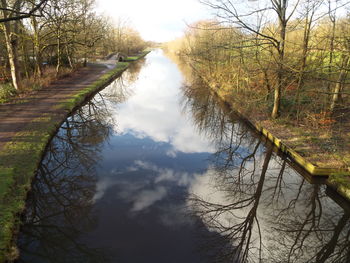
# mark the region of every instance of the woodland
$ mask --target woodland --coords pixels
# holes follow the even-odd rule
[[[1,0],[0,5],[0,103],[8,102],[11,98],[46,86],[58,78],[65,76],[78,68],[86,66],[90,62],[105,58],[110,54],[120,52],[126,55],[131,55],[143,50],[146,45],[137,31],[132,28],[128,20],[122,19],[115,21],[96,12],[96,5],[95,0]]]

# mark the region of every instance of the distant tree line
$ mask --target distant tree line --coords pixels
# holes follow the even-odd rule
[[[283,115],[298,121],[307,118],[316,118],[322,116],[324,120],[331,116],[342,114],[350,110],[349,95],[350,18],[348,9],[350,1],[340,0],[274,0],[256,1],[214,0],[201,0],[215,12],[216,18],[212,20],[202,21],[190,25],[184,37],[167,44],[167,48],[180,55],[205,82],[224,95],[230,96],[238,103],[244,104],[247,109],[260,109],[275,119]]]
[[[128,22],[121,20],[117,23],[112,23],[110,19],[96,13],[94,0],[0,0],[0,93],[10,85],[12,89],[19,91],[26,89],[30,86],[42,86],[45,81],[38,81],[52,75],[56,77],[62,72],[81,66],[86,66],[88,60],[103,58],[112,52],[122,52],[127,55],[139,52],[144,49],[146,44],[135,30],[128,26]]]

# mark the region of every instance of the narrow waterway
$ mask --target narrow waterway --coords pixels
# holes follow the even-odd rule
[[[350,207],[322,184],[298,173],[290,162],[275,152],[273,148],[252,131],[200,84],[186,82],[178,67],[160,51],[156,50],[128,70],[124,75],[98,94],[65,121],[48,147],[27,201],[27,210],[23,218],[23,225],[18,240],[20,255],[18,262],[146,262],[175,263],[190,262],[350,262]]]

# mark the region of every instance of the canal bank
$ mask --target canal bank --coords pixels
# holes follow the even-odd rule
[[[322,177],[327,179],[327,185],[337,192],[346,199],[350,201],[350,169],[349,165],[350,159],[350,155],[349,148],[350,142],[347,136],[349,129],[343,129],[342,136],[338,138],[339,132],[334,137],[326,132],[332,133],[336,127],[319,125],[319,127],[294,126],[289,122],[283,119],[271,120],[265,113],[258,110],[252,105],[247,105],[235,97],[230,88],[222,89],[216,85],[213,85],[207,80],[197,76],[203,81],[210,91],[230,107],[233,111],[239,115],[242,120],[253,129],[265,137],[299,166],[313,177]],[[188,65],[182,61],[180,57],[171,52],[166,52],[168,57],[177,64],[183,73],[187,75],[189,79],[193,79],[193,69],[188,68]]]
[[[317,165],[310,161],[308,157],[303,156],[296,150],[283,140],[279,138],[272,132],[264,126],[264,122],[256,120],[252,117],[247,117],[244,112],[240,111],[236,104],[234,103],[232,98],[226,94],[221,92],[215,88],[211,88],[211,91],[217,95],[218,97],[230,106],[232,110],[236,112],[240,117],[245,122],[254,129],[258,132],[264,136],[272,143],[282,152],[285,154],[293,161],[312,176],[319,177],[328,177],[326,184],[350,202],[350,167],[345,168],[329,167],[321,165]],[[288,130],[288,127],[284,126],[285,132],[287,134],[292,134],[292,132]],[[274,123],[270,123],[270,127],[275,128]],[[314,142],[309,141],[304,144],[310,143],[311,144]],[[333,158],[328,156],[325,158]]]
[[[23,103],[11,105],[5,105],[1,109],[1,121],[0,168],[0,262],[16,258],[18,253],[13,241],[19,227],[20,221],[19,217],[25,206],[25,199],[29,190],[36,170],[41,160],[47,144],[69,114],[80,105],[119,76],[135,61],[147,55],[148,51],[136,57],[132,57],[130,62],[107,61],[109,63],[92,64],[86,69],[80,70],[70,78],[61,80],[49,87],[38,92],[35,96],[27,98]]]
[[[234,262],[248,255],[250,260],[256,262],[284,262],[291,261],[301,263],[321,260],[325,262],[344,262],[349,250],[349,210],[342,207],[327,194],[329,189],[321,182],[310,181],[294,167],[292,162],[282,154],[276,153],[269,143],[237,117],[203,85],[184,86],[184,77],[175,65],[159,51],[153,51],[145,60],[126,71],[122,77],[113,82],[67,118],[49,144],[26,202],[26,207],[17,243],[20,253],[19,262],[169,262]]]

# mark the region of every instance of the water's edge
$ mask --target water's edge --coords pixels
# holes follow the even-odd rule
[[[275,136],[269,131],[258,123],[253,122],[248,118],[243,115],[239,110],[235,109],[230,101],[215,90],[210,88],[212,93],[214,94],[228,106],[233,111],[240,117],[242,121],[252,129],[263,136],[289,158],[312,177],[321,177],[330,178],[324,183],[331,188],[341,196],[350,202],[350,191],[348,183],[345,183],[342,179],[343,176],[350,176],[350,172],[348,169],[338,168],[334,168],[320,167],[316,166],[300,155],[290,147],[281,140]]]
[[[79,262],[149,262],[168,262],[170,257],[174,262],[206,262],[227,257],[233,262],[240,262],[240,244],[248,243],[244,253],[249,253],[252,257],[269,259],[274,262],[287,255],[299,262],[310,262],[310,257],[329,256],[325,251],[332,251],[338,263],[347,245],[346,227],[349,223],[349,203],[325,184],[325,177],[314,177],[307,173],[287,155],[282,152],[205,85],[183,72],[159,51],[155,51],[147,59],[136,64],[118,79],[75,110],[64,122],[47,147],[26,202],[26,208],[17,242],[21,254],[18,262],[66,262],[75,258]],[[297,254],[306,249],[311,251],[301,258]],[[320,223],[314,225],[310,219],[310,214]],[[238,231],[241,226],[246,226],[248,232]],[[300,243],[296,251],[289,249]],[[276,255],[273,251],[276,246],[280,247]],[[258,253],[257,247],[265,247]],[[311,230],[304,232],[305,226]]]
[[[139,56],[137,60],[124,63],[120,66],[109,70],[101,76],[94,82],[90,85],[84,87],[79,91],[68,101],[64,101],[59,104],[56,111],[50,115],[44,114],[45,122],[40,124],[40,131],[33,132],[32,136],[35,137],[35,141],[28,142],[25,148],[29,150],[27,153],[23,153],[23,145],[21,149],[12,148],[17,144],[9,142],[10,147],[5,147],[4,151],[10,151],[11,156],[15,156],[17,152],[20,156],[27,154],[28,161],[25,166],[22,159],[19,163],[7,168],[0,167],[0,174],[14,178],[16,174],[20,172],[22,177],[26,179],[23,184],[16,183],[16,190],[10,185],[5,195],[7,202],[4,202],[7,207],[1,207],[0,222],[2,226],[0,230],[0,263],[5,262],[10,262],[16,259],[19,255],[16,243],[21,221],[20,218],[25,209],[25,201],[31,189],[31,185],[35,177],[36,171],[44,156],[47,148],[53,138],[67,117],[74,113],[75,110],[82,106],[97,93],[106,87],[112,82],[123,74],[131,65],[147,55],[149,51]],[[37,128],[37,124],[35,120],[34,122],[28,124],[28,128]],[[18,171],[17,165],[20,166],[22,171]]]

